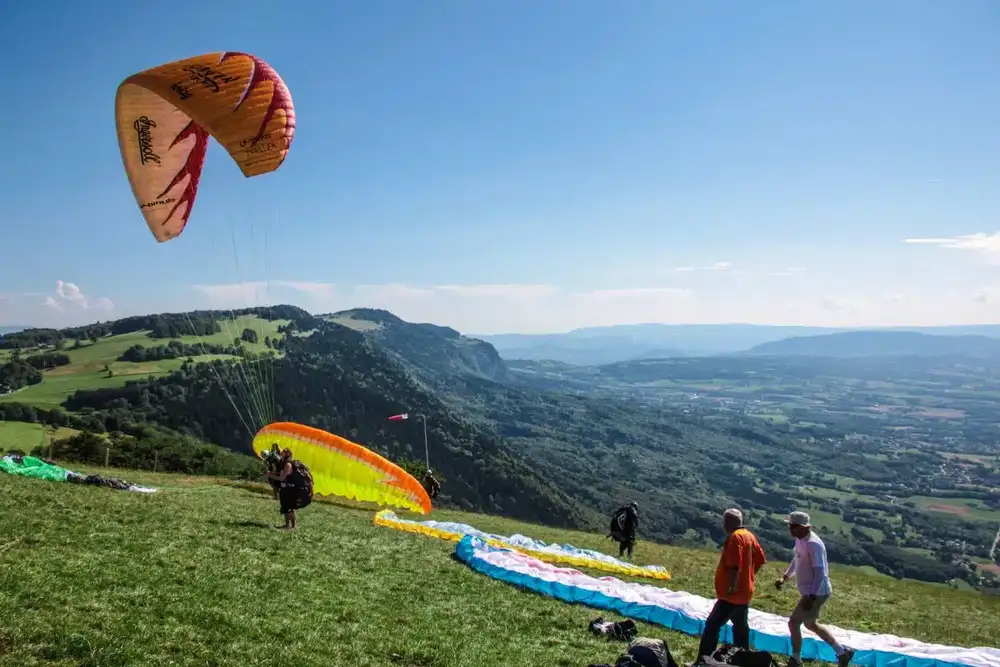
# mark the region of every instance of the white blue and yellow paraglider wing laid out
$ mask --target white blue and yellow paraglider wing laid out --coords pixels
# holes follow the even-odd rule
[[[395,529],[457,542],[467,535],[478,537],[492,544],[514,548],[547,562],[584,567],[630,576],[666,580],[670,579],[670,574],[664,567],[653,565],[641,566],[628,563],[596,551],[578,548],[571,545],[550,544],[518,534],[503,536],[485,533],[467,524],[429,520],[425,521],[416,521],[401,519],[388,509],[377,513],[372,521],[376,524]]]
[[[513,549],[490,544],[481,538],[471,535],[461,538],[456,547],[456,557],[473,569],[487,576],[563,601],[616,612],[629,618],[655,624],[693,636],[700,636],[715,601],[688,593],[645,584],[622,581],[613,577],[594,578],[577,570],[555,566]],[[925,643],[917,640],[882,634],[872,634],[825,625],[842,644],[855,649],[854,664],[877,667],[1000,667],[1000,648],[965,648]],[[786,618],[751,608],[749,614],[752,644],[756,649],[784,655],[791,655],[791,643]],[[814,634],[803,628],[802,659],[837,663],[833,649]],[[720,633],[720,641],[732,643],[732,627],[727,624]]]

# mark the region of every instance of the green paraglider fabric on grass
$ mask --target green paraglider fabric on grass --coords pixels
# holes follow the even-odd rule
[[[29,456],[20,457],[20,462],[9,456],[0,458],[0,469],[9,474],[48,480],[53,481],[65,481],[69,472],[68,470],[33,457]]]

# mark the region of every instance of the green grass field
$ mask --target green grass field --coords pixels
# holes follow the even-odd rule
[[[587,623],[603,612],[548,599],[490,579],[453,560],[453,543],[371,525],[372,513],[318,502],[300,513],[300,531],[288,535],[271,527],[279,521],[276,503],[263,494],[211,480],[151,473],[110,471],[114,475],[162,488],[155,496],[0,476],[0,577],[0,665],[86,665],[92,667],[164,665],[386,666],[437,667],[583,666],[594,662],[613,662],[623,646],[591,637]],[[1000,598],[866,574],[858,569],[833,567],[835,596],[824,609],[824,619],[839,626],[961,646],[1000,645]],[[637,562],[664,564],[674,575],[665,587],[710,596],[717,553],[638,543]],[[608,551],[610,543],[600,535],[554,530],[493,517],[435,511],[432,518],[467,522],[480,529],[505,534],[517,532],[538,538]],[[795,594],[766,585],[785,565],[771,562],[760,574],[764,582],[754,603],[757,608],[787,615]],[[640,623],[641,635],[667,638],[680,665],[691,664],[697,639]]]
[[[0,453],[16,449],[29,453],[34,447],[47,445],[55,439],[64,438],[74,435],[77,431],[70,428],[55,428],[32,423],[14,422],[0,422]]]
[[[0,397],[0,401],[18,402],[48,408],[57,407],[77,390],[124,386],[126,382],[148,376],[163,375],[180,368],[186,359],[176,359],[139,363],[120,362],[115,360],[126,350],[136,344],[151,347],[167,344],[171,339],[150,339],[145,331],[101,338],[95,343],[85,342],[78,349],[69,344],[64,351],[70,357],[71,363],[43,373],[43,382]],[[264,337],[279,338],[278,327],[288,322],[283,320],[268,321],[252,316],[219,320],[222,332],[207,336],[183,336],[177,340],[190,345],[231,344],[246,327],[258,332],[258,344],[243,343],[247,349],[257,352],[265,351]],[[226,355],[200,355],[193,358],[197,363],[227,357]],[[108,376],[104,366],[111,368],[112,376]]]

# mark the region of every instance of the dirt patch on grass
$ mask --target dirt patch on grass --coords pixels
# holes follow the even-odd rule
[[[967,414],[962,410],[948,409],[926,409],[915,413],[919,415],[930,418],[945,419],[963,419]]]
[[[147,374],[158,374],[166,372],[164,368],[152,363],[126,364],[128,363],[117,363],[112,366],[113,373],[117,376],[146,375]]]
[[[86,368],[86,363],[72,363],[67,365],[62,366],[49,370],[44,371],[46,376],[58,376],[71,375],[83,372]]]
[[[961,516],[965,516],[969,514],[968,508],[948,505],[936,504],[929,504],[925,506],[928,511],[952,514]]]

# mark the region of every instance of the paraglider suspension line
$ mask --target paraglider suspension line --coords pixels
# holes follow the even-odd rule
[[[423,426],[423,431],[425,446],[425,456],[427,468],[428,472],[431,470],[429,460],[429,453],[427,433],[426,418],[424,415],[421,415]]]

